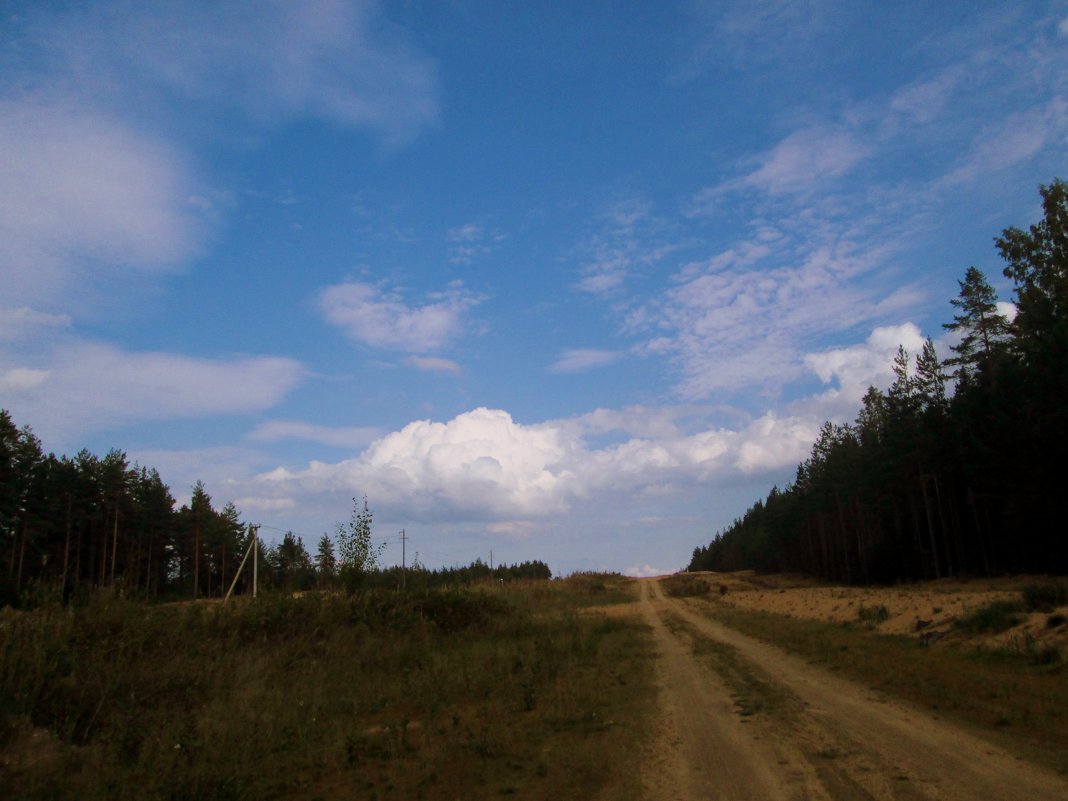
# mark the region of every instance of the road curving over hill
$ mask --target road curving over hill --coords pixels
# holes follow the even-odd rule
[[[876,697],[873,692],[697,613],[686,602],[666,597],[656,579],[640,581],[640,608],[655,637],[658,654],[659,713],[642,773],[646,798],[656,801],[683,799],[797,799],[907,799],[1036,801],[1068,799],[1068,779],[1022,761],[956,725],[900,703]]]

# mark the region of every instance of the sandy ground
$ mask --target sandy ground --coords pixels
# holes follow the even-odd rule
[[[1023,762],[958,727],[901,704],[874,697],[871,691],[699,615],[686,600],[666,598],[655,578],[641,581],[641,611],[654,633],[658,651],[657,675],[661,708],[645,762],[645,797],[654,801],[682,799],[871,799],[915,799],[1027,801],[1068,798],[1068,780]],[[695,637],[730,646],[746,671],[753,673],[782,700],[773,710],[745,717],[724,680],[699,662],[692,649]]]
[[[881,633],[920,635],[934,632],[954,638],[960,635],[951,632],[954,621],[993,601],[1018,599],[1025,583],[1043,580],[1035,577],[1015,577],[963,581],[950,579],[895,587],[851,587],[822,585],[804,577],[776,575],[764,576],[744,571],[730,574],[692,574],[702,577],[711,587],[713,593],[726,589],[720,600],[743,609],[767,611],[793,617],[838,622],[858,622],[861,608],[885,607],[890,616],[885,621],[871,624]],[[1011,646],[1029,636],[1040,646],[1050,644],[1068,653],[1068,624],[1049,628],[1049,613],[1034,613],[1022,616],[1020,625],[999,635],[982,638],[982,644],[990,646]],[[1068,616],[1068,608],[1060,608],[1055,612]]]

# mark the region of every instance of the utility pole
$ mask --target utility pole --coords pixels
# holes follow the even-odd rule
[[[405,529],[402,529],[400,533],[400,539],[402,546],[402,580],[401,587],[403,591],[406,587],[406,543],[407,539]]]
[[[258,582],[258,525],[249,525],[253,536],[252,549],[253,547],[253,598],[257,598]]]
[[[493,552],[491,548],[489,555],[490,569],[492,573],[493,567]]]

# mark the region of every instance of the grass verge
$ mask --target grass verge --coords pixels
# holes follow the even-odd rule
[[[370,591],[351,596],[264,597],[253,602],[152,607],[103,598],[80,610],[52,608],[0,617],[0,784],[10,799],[342,799],[406,799],[591,797],[609,790],[613,797],[639,797],[637,772],[616,757],[637,747],[645,705],[652,704],[650,641],[643,627],[625,618],[578,614],[592,592],[580,582],[563,581],[410,594]],[[624,581],[602,576],[605,588],[594,596],[621,594]]]

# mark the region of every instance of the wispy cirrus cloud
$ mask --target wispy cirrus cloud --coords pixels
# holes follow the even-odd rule
[[[437,351],[457,338],[464,329],[464,315],[481,300],[457,283],[447,290],[430,296],[423,305],[408,306],[399,292],[384,292],[374,285],[360,282],[347,282],[325,288],[318,294],[318,306],[325,319],[345,332],[348,336],[371,347],[418,353]]]
[[[439,357],[415,356],[411,356],[404,360],[406,364],[418,370],[426,372],[456,375],[460,374],[462,370],[459,364],[452,360]]]
[[[577,250],[582,263],[581,277],[576,286],[582,291],[597,295],[613,294],[622,289],[627,280],[656,266],[672,253],[685,246],[685,242],[670,239],[665,234],[666,221],[655,215],[651,204],[641,197],[627,197],[604,205],[594,217],[595,230]]]
[[[795,131],[757,159],[759,166],[737,181],[735,185],[755,188],[773,194],[807,191],[847,172],[869,153],[869,147],[851,131],[840,129],[826,129],[820,125]]]
[[[618,351],[591,349],[572,349],[562,352],[556,361],[548,368],[550,372],[561,374],[585,372],[612,364],[619,360],[623,354]]]
[[[654,356],[668,356],[678,375],[677,394],[692,400],[709,400],[719,393],[758,388],[773,397],[807,374],[804,356],[858,326],[895,326],[931,307],[930,280],[901,280],[911,263],[929,264],[932,275],[946,266],[941,256],[916,250],[916,243],[945,224],[962,191],[1003,192],[1007,176],[1025,174],[1041,161],[1056,163],[1057,143],[1068,137],[1068,56],[1055,32],[1057,20],[1040,17],[1008,28],[1003,36],[984,35],[979,49],[969,31],[998,22],[981,14],[953,37],[924,43],[928,57],[913,77],[894,88],[823,111],[807,107],[794,127],[769,146],[720,167],[727,175],[694,192],[680,210],[693,225],[729,232],[704,255],[676,268],[673,285],[652,298],[633,299],[625,307],[625,332],[648,337],[640,350]],[[751,21],[769,17],[778,25],[789,13],[777,4],[760,4],[752,15],[742,10],[712,14],[721,33],[733,13]],[[760,31],[744,24],[736,30],[759,41]]]
[[[272,0],[260,4],[252,16],[240,2],[184,2],[181,6],[125,4],[119,9],[94,4],[57,9],[50,6],[27,8],[12,21],[13,38],[19,42],[22,61],[14,64],[13,78],[37,87],[50,86],[98,107],[128,108],[132,95],[153,114],[182,103],[213,107],[231,114],[236,106],[254,123],[275,122],[300,117],[320,117],[343,125],[367,127],[393,142],[405,141],[437,117],[437,70],[380,13],[376,2],[343,2],[339,0]],[[18,68],[32,65],[32,75]]]
[[[475,223],[467,223],[450,229],[446,233],[446,240],[448,244],[448,259],[450,263],[468,265],[491,253],[506,237],[503,233],[487,230],[482,225]]]

